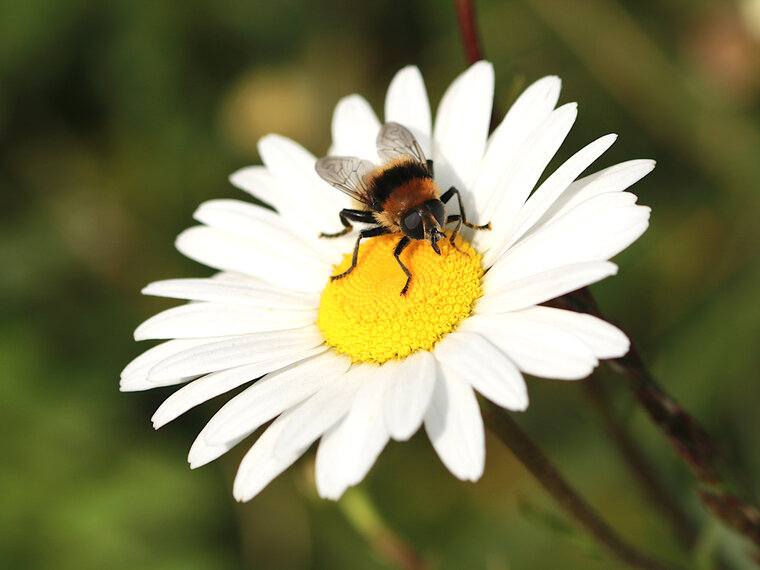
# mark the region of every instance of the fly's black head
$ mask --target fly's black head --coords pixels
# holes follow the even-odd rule
[[[445,222],[445,207],[442,201],[437,199],[431,199],[408,211],[401,219],[401,229],[404,234],[412,239],[426,239],[430,241],[434,244],[442,235],[440,231]]]
[[[437,223],[438,227],[443,227],[445,220],[445,207],[442,201],[438,199],[431,199],[422,204],[422,208],[426,209],[433,217]]]
[[[410,238],[415,240],[424,239],[430,241],[432,247],[436,253],[440,254],[440,250],[436,242],[446,236],[440,231],[445,222],[445,207],[442,201],[437,199],[431,199],[410,210],[403,216],[400,224],[403,234]]]
[[[406,212],[401,221],[401,229],[404,235],[405,235],[412,239],[423,239],[425,236],[425,225],[423,222],[423,215],[419,208],[415,208]]]

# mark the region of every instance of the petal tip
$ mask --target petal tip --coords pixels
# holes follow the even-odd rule
[[[241,167],[234,171],[228,175],[228,180],[232,185],[238,186],[237,182],[245,175],[245,171],[250,167]]]
[[[347,105],[357,104],[364,105],[368,105],[367,100],[362,96],[356,93],[354,93],[341,97],[336,105],[336,108]]]
[[[202,226],[193,226],[195,227],[188,228],[182,231],[175,239],[174,245],[176,249],[182,253],[184,253],[183,248],[191,238],[190,236],[194,234],[197,229]]]
[[[151,338],[146,331],[146,325],[151,319],[142,324],[134,331],[133,336],[134,340],[137,341],[148,340]]]
[[[242,503],[246,502],[253,498],[253,496],[248,497],[249,493],[244,491],[242,483],[239,483],[237,477],[233,485],[233,497],[237,502]]]
[[[551,98],[554,102],[555,106],[561,92],[562,82],[560,77],[556,75],[547,75],[535,81],[524,90],[523,93],[530,91],[544,97]]]
[[[418,74],[421,78],[422,75],[419,67],[413,64],[409,64],[400,69],[396,74],[396,76],[411,74],[417,76]]]
[[[151,418],[151,422],[154,430],[157,430],[164,426],[172,420],[171,416],[168,416],[160,407],[156,411]]]
[[[209,462],[198,456],[198,451],[195,447],[191,447],[190,451],[187,458],[188,463],[191,470],[195,470],[207,464]]]
[[[282,135],[274,133],[270,133],[263,136],[258,140],[257,147],[260,156],[261,156],[265,166],[267,163],[265,156],[266,155],[275,148],[284,145],[291,146],[293,145],[300,146],[291,139]]]
[[[472,64],[469,68],[471,70],[477,70],[482,73],[483,72],[488,72],[493,73],[494,69],[493,63],[485,59],[481,59]]]

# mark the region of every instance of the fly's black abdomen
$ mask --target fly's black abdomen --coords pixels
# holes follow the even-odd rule
[[[431,179],[431,177],[426,164],[411,161],[407,161],[387,168],[372,181],[372,186],[373,208],[377,210],[381,210],[384,203],[396,189],[414,179]]]

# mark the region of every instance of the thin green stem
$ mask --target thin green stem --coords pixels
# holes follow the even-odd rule
[[[350,524],[366,539],[368,543],[377,554],[392,564],[394,568],[406,570],[430,570],[431,566],[408,544],[384,522],[369,496],[362,490],[357,487],[348,491],[338,504],[339,507]]]

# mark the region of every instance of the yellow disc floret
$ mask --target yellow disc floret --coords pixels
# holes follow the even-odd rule
[[[406,296],[399,295],[406,281],[406,276],[394,257],[393,251],[400,238],[398,233],[369,239],[360,246],[356,268],[344,278],[329,281],[322,294],[317,323],[327,343],[356,362],[383,363],[392,359],[401,359],[418,350],[430,350],[444,336],[456,328],[461,321],[471,315],[475,300],[481,296],[481,258],[466,241],[457,236],[456,244],[460,252],[446,239],[438,240],[441,256],[436,254],[428,241],[414,240],[402,251],[401,260],[413,275]],[[339,275],[351,266],[351,254],[346,254],[332,274]]]

